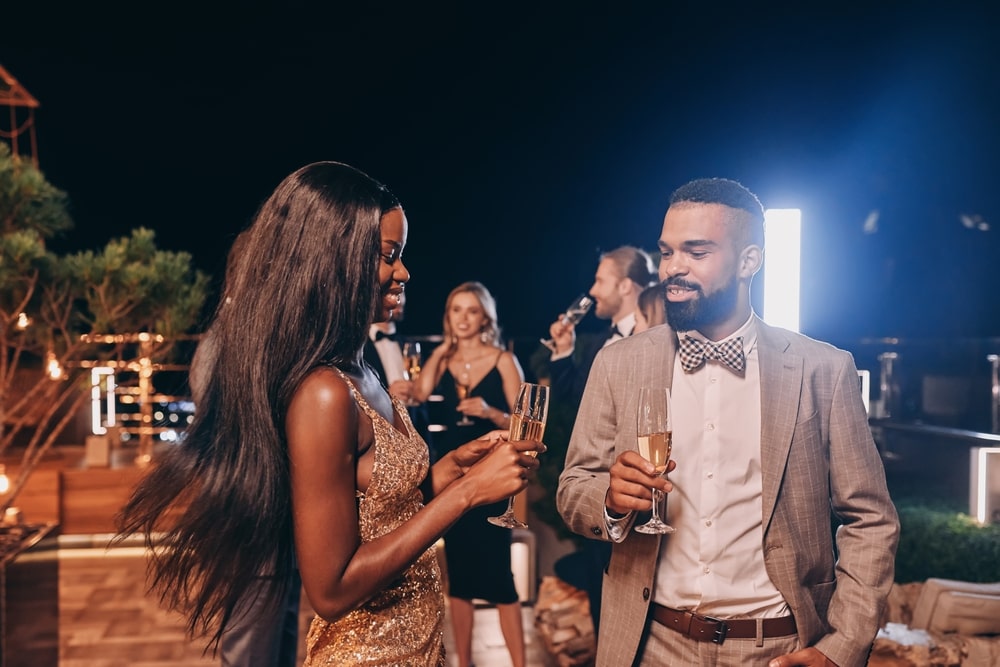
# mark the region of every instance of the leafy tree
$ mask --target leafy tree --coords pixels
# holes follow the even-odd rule
[[[148,333],[141,354],[157,361],[169,357],[176,337],[196,324],[207,295],[209,277],[193,268],[190,253],[157,250],[153,231],[139,227],[128,236],[112,240],[101,250],[58,255],[46,249],[45,241],[72,228],[65,193],[52,186],[31,163],[11,154],[6,144],[0,143],[0,455],[8,449],[20,432],[29,433],[20,473],[2,511],[12,502],[43,455],[69,423],[88,396],[86,361],[113,362],[123,365],[136,361],[140,353],[131,334]],[[90,336],[118,335],[96,344]]]

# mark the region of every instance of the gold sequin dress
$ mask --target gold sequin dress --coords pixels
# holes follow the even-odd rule
[[[427,666],[445,667],[445,655],[443,642],[444,602],[442,579],[434,546],[428,549],[397,579],[358,608],[332,623],[317,617],[312,621],[307,638],[307,656],[303,667],[335,665]],[[366,493],[359,496],[359,517],[361,541],[368,542],[390,532],[409,519],[423,506],[419,486],[426,476],[429,466],[429,454],[427,446],[414,429],[404,406],[393,398],[394,409],[406,427],[408,434],[402,433],[370,407],[351,380],[338,370],[350,387],[353,397],[372,422],[375,435],[375,458],[370,482]]]

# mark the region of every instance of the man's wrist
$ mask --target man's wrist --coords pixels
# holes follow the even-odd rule
[[[550,361],[558,361],[572,356],[575,348],[575,346],[570,346],[568,349],[561,352],[553,352],[550,357]]]

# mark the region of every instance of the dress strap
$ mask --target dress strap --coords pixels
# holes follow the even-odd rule
[[[379,413],[372,408],[356,386],[352,378],[339,368],[331,363],[330,367],[347,383],[350,392],[352,396],[368,417],[373,420],[377,418],[384,419]]]

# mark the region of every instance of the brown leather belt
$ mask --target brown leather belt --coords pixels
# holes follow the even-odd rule
[[[652,618],[657,622],[694,640],[721,644],[727,639],[753,639],[758,637],[758,620],[761,624],[761,638],[769,638],[787,636],[796,634],[796,625],[793,616],[759,619],[722,619],[695,614],[689,611],[678,610],[652,603]]]

